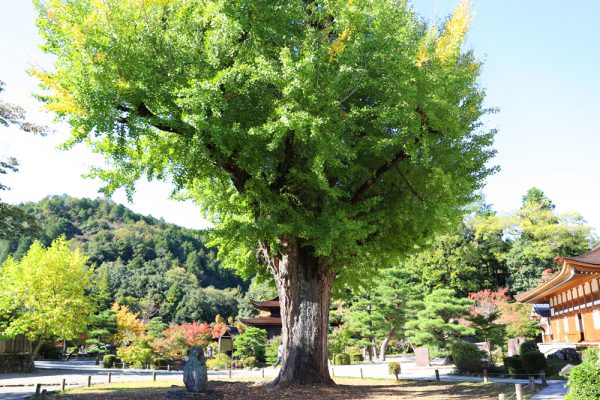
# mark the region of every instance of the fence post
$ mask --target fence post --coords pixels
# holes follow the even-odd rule
[[[48,399],[47,398],[47,390],[45,389],[43,389],[41,393],[41,396],[42,400]]]
[[[41,394],[41,386],[43,386],[39,383],[37,384],[36,385],[36,390],[35,395],[38,396]]]
[[[265,376],[265,370],[263,367],[262,372],[262,378],[266,377]]]
[[[93,376],[89,375],[88,376],[87,386],[90,387],[91,385],[92,377]]]
[[[534,391],[535,389],[535,379],[533,375],[529,376],[529,390]]]
[[[121,368],[126,369],[127,368],[126,363],[127,362],[123,362],[123,367]]]
[[[333,366],[332,369],[332,376],[335,377],[335,371]]]
[[[228,377],[231,378],[232,378],[232,369],[230,368],[228,372]]]
[[[522,385],[520,384],[515,384],[516,400],[522,400]]]
[[[171,371],[170,370],[171,367],[169,363],[167,366],[167,371]]]
[[[541,384],[545,386],[546,384],[547,386],[547,383],[545,371],[541,370],[543,371],[540,371]]]
[[[439,369],[438,371],[436,368],[435,373],[436,381],[440,381]]]
[[[108,383],[110,384],[112,380],[112,374],[110,371],[108,374]]]
[[[65,391],[66,385],[66,379],[64,378],[63,377],[61,387],[61,391]]]
[[[488,383],[489,382],[488,377],[488,373],[487,369],[483,369],[483,381],[484,383]]]
[[[153,372],[153,381],[156,381],[157,375],[157,373],[155,372]]]
[[[361,366],[360,371],[360,378],[363,379],[363,370]]]

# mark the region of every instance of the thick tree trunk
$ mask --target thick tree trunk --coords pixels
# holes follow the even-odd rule
[[[393,336],[394,332],[394,328],[392,327],[387,333],[381,345],[380,352],[380,361],[385,361],[386,357],[386,350],[389,342]]]
[[[313,248],[307,247],[300,247],[296,240],[284,238],[280,252],[276,256],[268,258],[269,266],[275,278],[281,306],[283,351],[283,363],[279,375],[271,384],[278,387],[298,386],[319,384],[324,385],[334,385],[333,381],[329,375],[327,347],[327,339],[329,324],[329,298],[334,276],[329,270],[326,262],[315,257]],[[263,248],[263,254],[268,254],[267,250]]]

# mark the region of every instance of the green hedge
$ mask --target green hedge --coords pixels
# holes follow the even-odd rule
[[[257,367],[258,363],[257,359],[254,357],[245,357],[243,361],[243,366],[246,368],[252,368]]]
[[[538,344],[534,341],[525,341],[520,345],[519,350],[519,354],[521,357],[524,353],[535,352],[539,352]]]
[[[511,375],[523,374],[524,373],[521,359],[520,357],[515,355],[516,356],[506,357],[503,359],[503,363],[505,367],[507,372]]]
[[[117,356],[112,354],[107,354],[109,355],[104,355],[102,363],[103,368],[114,368],[115,364],[117,361]]]
[[[346,353],[339,353],[341,354],[336,354],[334,357],[334,365],[350,365],[351,363],[350,355]]]
[[[521,355],[522,368],[526,374],[537,374],[541,371],[547,371],[547,362],[545,356],[541,352],[537,351],[530,352],[526,352]]]
[[[214,358],[206,360],[206,365],[208,369],[218,368],[219,369],[225,369],[230,367],[231,365],[231,358],[222,352],[219,357],[217,356]]]
[[[573,368],[570,373],[568,383],[569,391],[564,400],[596,400],[600,399],[600,350],[599,349],[587,350],[584,354],[584,359],[583,363]]]
[[[485,359],[486,354],[482,351],[474,344],[460,340],[455,340],[450,346],[450,353],[455,365],[456,372],[460,373],[469,372],[476,372],[480,373],[489,367],[488,363]]]
[[[350,353],[351,361],[352,363],[356,363],[363,362],[364,360],[362,353]]]

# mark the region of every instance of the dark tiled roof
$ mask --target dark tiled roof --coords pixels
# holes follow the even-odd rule
[[[265,311],[270,311],[274,309],[279,309],[280,307],[279,297],[277,295],[276,297],[270,300],[264,301],[258,301],[250,300],[251,304],[256,308]]]
[[[600,247],[597,247],[591,251],[582,255],[577,256],[573,257],[565,257],[566,260],[571,260],[584,263],[596,265],[600,265]]]
[[[246,325],[255,326],[259,326],[274,325],[281,326],[282,324],[282,319],[279,317],[257,317],[250,320],[242,319],[240,321]]]

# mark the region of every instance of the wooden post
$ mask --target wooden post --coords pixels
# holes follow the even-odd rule
[[[265,376],[265,370],[263,367],[262,372],[262,378],[266,377]]]
[[[545,386],[546,384],[547,386],[547,383],[545,371],[541,370],[543,371],[540,371],[541,384]]]
[[[522,385],[520,384],[515,384],[516,398],[516,400],[522,400]]]
[[[232,378],[232,369],[230,368],[228,372],[228,377],[231,378]]]
[[[363,370],[361,366],[360,371],[360,378],[363,379]]]
[[[439,369],[438,371],[436,368],[435,373],[436,381],[440,381]]]
[[[487,369],[483,369],[483,381],[484,383],[488,383],[489,382],[488,377],[488,373]]]
[[[112,374],[110,371],[108,374],[108,383],[111,383],[112,379]]]
[[[332,368],[332,376],[335,377],[335,371],[333,367]]]
[[[156,381],[157,377],[157,373],[155,372],[153,372],[153,381]]]
[[[92,377],[93,376],[89,375],[88,376],[87,386],[90,387],[91,385]]]
[[[171,367],[169,363],[167,366],[167,371],[171,371],[170,370]]]
[[[48,399],[47,398],[47,390],[45,389],[43,389],[41,393],[41,396],[42,400]]]
[[[37,385],[36,383],[36,390],[35,395],[38,396],[41,394],[41,387],[42,385],[38,383]]]
[[[63,377],[61,387],[61,391],[65,391],[66,385],[66,379],[64,378]]]
[[[123,367],[121,368],[126,369],[127,368],[126,363],[127,362],[123,362]]]
[[[530,375],[529,378],[529,390],[531,391],[535,390],[535,380],[534,376]]]

